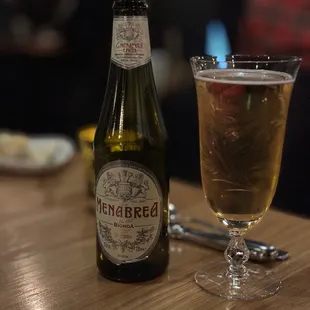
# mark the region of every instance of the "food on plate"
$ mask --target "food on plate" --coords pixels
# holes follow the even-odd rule
[[[55,158],[57,145],[56,145],[55,141],[50,141],[52,142],[42,144],[38,143],[34,143],[32,139],[21,133],[13,133],[6,131],[2,131],[4,132],[0,132],[0,160],[10,161],[21,161],[37,165],[45,165],[53,162]]]
[[[23,134],[11,134],[8,132],[4,132],[0,133],[0,156],[9,157],[23,158],[28,156],[29,149],[28,140],[27,136]]]

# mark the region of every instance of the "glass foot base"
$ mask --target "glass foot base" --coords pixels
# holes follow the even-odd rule
[[[227,274],[228,263],[224,261],[207,266],[202,270],[197,271],[194,277],[195,280],[198,285],[205,290],[210,293],[228,300],[254,300],[267,298],[277,293],[282,288],[282,283],[279,279],[275,278],[271,272],[259,265],[248,263],[246,265],[249,274],[242,278],[232,278]]]

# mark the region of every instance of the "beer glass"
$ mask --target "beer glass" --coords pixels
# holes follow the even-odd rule
[[[89,197],[94,197],[95,179],[95,177],[93,163],[94,158],[93,153],[93,143],[96,129],[96,125],[92,124],[94,125],[88,125],[82,128],[78,131],[78,138],[84,167],[85,175],[87,182],[87,189]]]
[[[236,299],[247,300],[265,298],[276,293],[281,288],[281,282],[263,268],[254,264],[248,269],[245,265],[249,257],[249,251],[244,240],[245,233],[260,221],[270,206],[276,189],[279,174],[289,103],[295,79],[302,59],[297,57],[230,55],[222,62],[211,56],[190,58],[190,62],[195,80],[198,104],[200,146],[200,160],[202,183],[205,196],[208,205],[219,220],[229,231],[231,239],[225,253],[226,262],[212,264],[194,274],[196,283],[209,292],[227,299]]]

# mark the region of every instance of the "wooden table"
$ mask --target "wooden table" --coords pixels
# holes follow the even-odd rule
[[[171,242],[171,263],[168,274],[151,283],[143,284],[120,284],[107,281],[98,277],[95,262],[95,231],[94,204],[86,195],[86,189],[80,162],[77,157],[64,171],[52,176],[37,178],[0,176],[0,309],[46,310],[85,309],[155,310],[164,309],[170,310],[219,309],[227,310],[260,309],[310,309],[310,221],[274,211],[268,212],[265,218],[249,235],[254,238],[275,244],[291,252],[292,258],[288,261],[273,266],[284,281],[284,288],[275,296],[265,300],[252,302],[229,302],[213,296],[201,290],[193,281],[193,274],[196,269],[211,261],[222,259],[222,253],[190,244],[175,241]],[[173,181],[171,188],[171,199],[183,214],[195,215],[215,221],[205,204],[201,189],[184,183]]]

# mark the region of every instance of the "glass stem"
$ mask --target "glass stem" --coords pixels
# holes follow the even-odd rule
[[[225,257],[230,265],[228,268],[227,274],[233,281],[237,281],[243,279],[247,277],[248,273],[247,269],[244,264],[249,260],[250,252],[245,242],[244,237],[244,232],[234,230],[230,231],[231,239],[227,248],[225,252]]]

